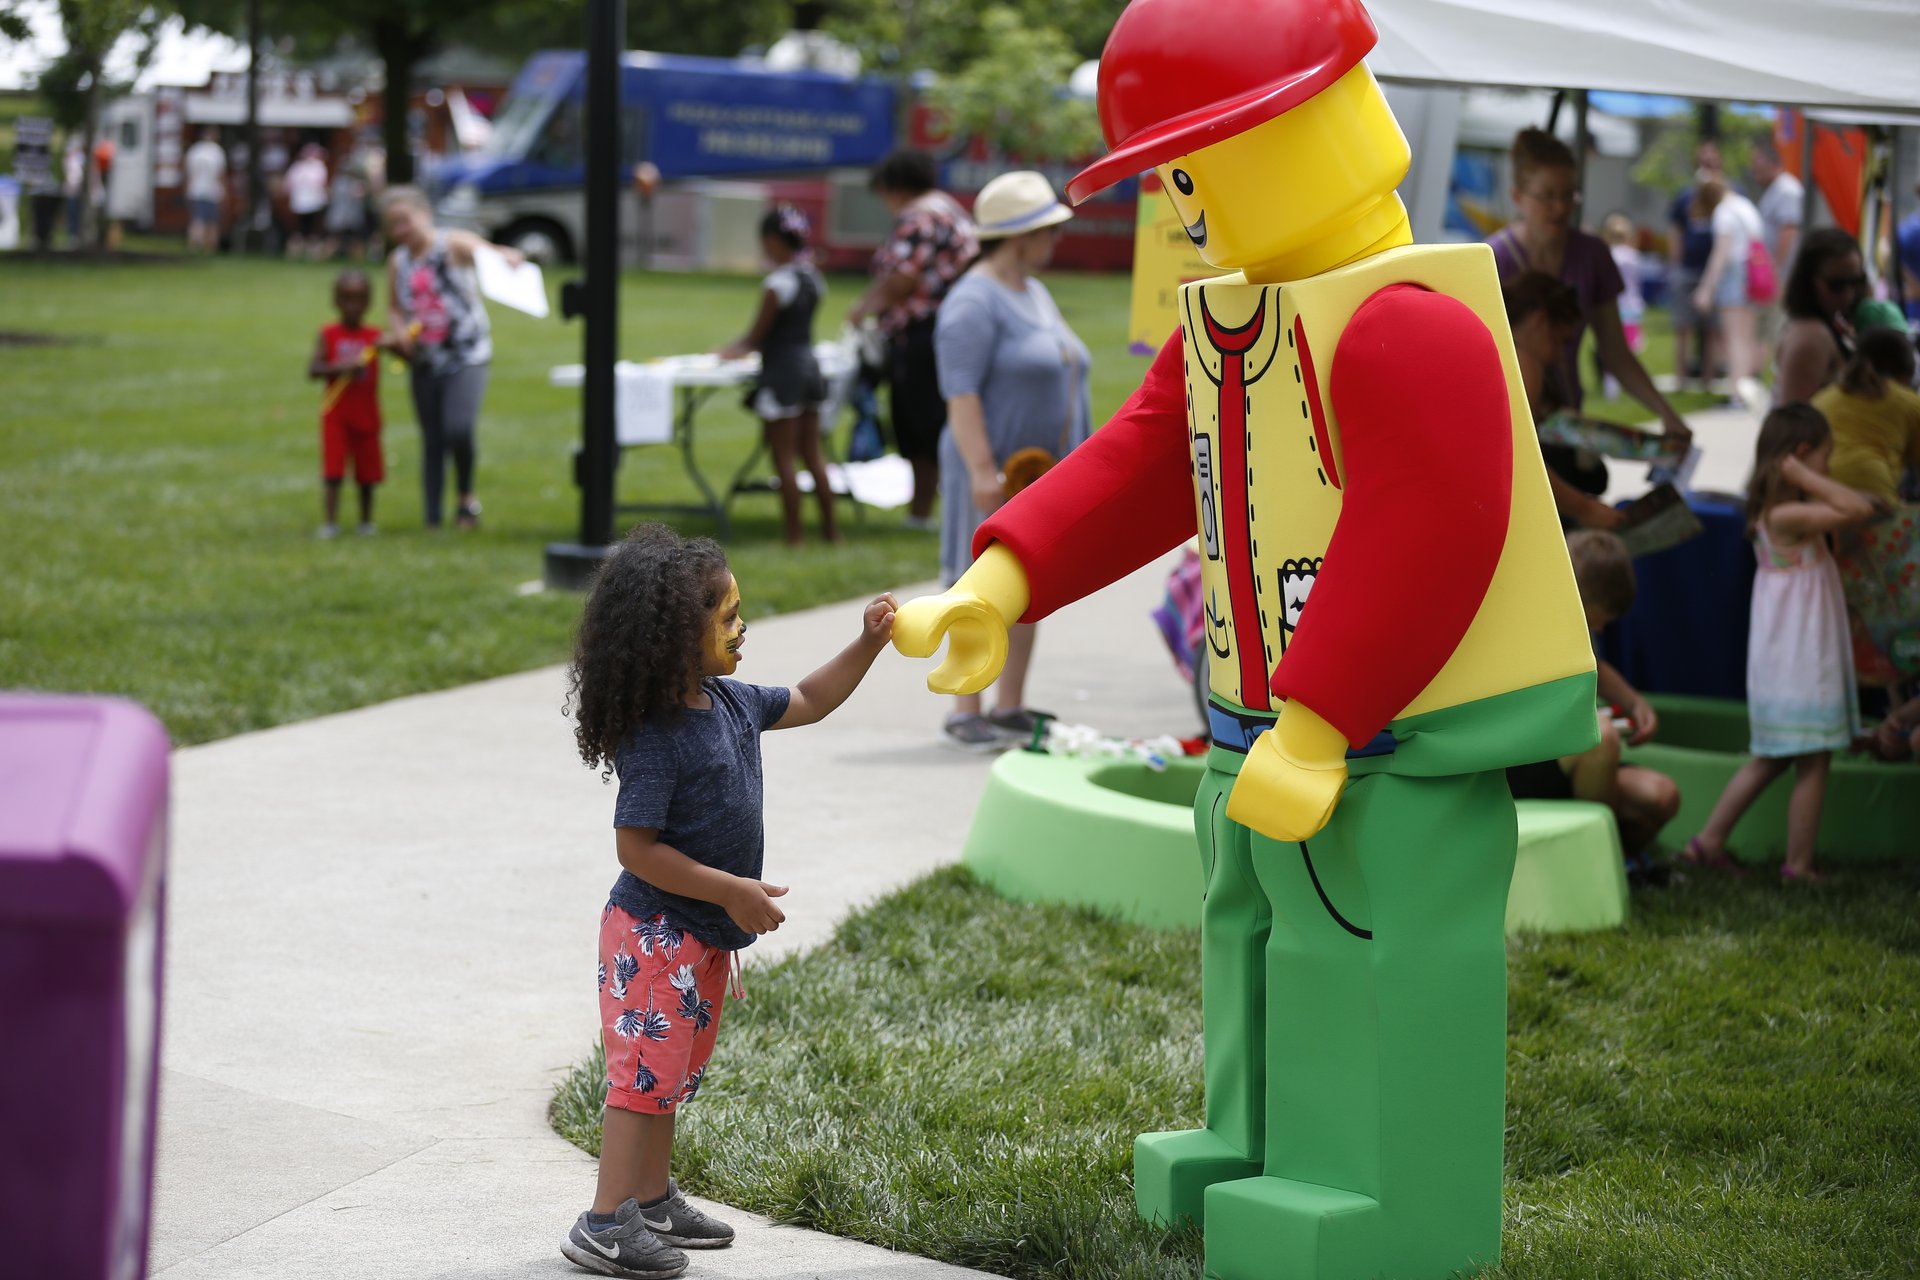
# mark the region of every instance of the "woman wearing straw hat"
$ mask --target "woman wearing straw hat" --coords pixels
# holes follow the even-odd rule
[[[973,562],[973,536],[983,517],[1088,435],[1090,415],[1089,351],[1064,321],[1045,286],[1032,274],[1050,259],[1058,229],[1071,215],[1041,173],[1016,170],[993,179],[978,194],[973,213],[982,256],[953,287],[939,309],[934,338],[941,393],[947,403],[948,425],[939,445],[942,574],[950,587]],[[1034,644],[1034,625],[1011,627],[1007,662],[995,686],[995,710],[983,714],[981,695],[960,695],[944,729],[951,741],[972,750],[994,750],[1029,738],[1034,720],[1023,706],[1024,686]]]

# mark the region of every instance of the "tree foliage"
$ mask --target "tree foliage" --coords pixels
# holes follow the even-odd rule
[[[983,50],[955,72],[938,77],[929,94],[930,100],[949,115],[957,136],[980,136],[1010,153],[1055,156],[1083,155],[1100,141],[1098,121],[1092,102],[1067,96],[1064,89],[1079,58],[1064,33],[1049,26],[1030,26],[1020,12],[1007,6],[994,6],[981,15],[980,29],[985,38]]]
[[[1651,189],[1673,193],[1694,183],[1695,149],[1703,136],[1700,122],[1695,114],[1677,115],[1663,122],[1631,170],[1634,181]],[[1718,111],[1715,132],[1725,175],[1739,180],[1750,172],[1755,143],[1773,137],[1773,122],[1763,117],[1727,111]]]
[[[26,18],[19,11],[17,5],[4,0],[0,0],[0,41],[17,42],[24,42],[31,37],[31,28]]]
[[[956,74],[978,59],[991,55],[999,32],[986,21],[977,0],[838,0],[824,25],[827,30],[859,49],[870,68],[904,74],[924,69],[939,74]],[[1025,30],[1056,32],[1077,61],[1098,56],[1126,0],[1008,0],[1007,6]],[[1025,74],[1016,69],[1016,80]]]
[[[124,36],[132,38],[136,77],[150,59],[163,15],[143,0],[59,0],[57,11],[67,48],[37,78],[37,88],[56,123],[67,129],[84,129],[104,97],[127,89],[127,84],[110,84],[106,78],[106,62]]]
[[[626,0],[627,48],[669,53],[732,57],[749,44],[765,44],[783,33],[790,24],[790,0],[733,0],[725,4],[702,0]],[[460,32],[461,41],[494,52],[523,53],[542,48],[574,48],[582,45],[585,20],[583,4],[556,5],[547,0],[506,0],[483,30],[476,28]]]

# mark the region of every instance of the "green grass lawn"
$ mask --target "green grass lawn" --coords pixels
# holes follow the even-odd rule
[[[567,593],[519,594],[515,588],[540,577],[544,544],[577,537],[579,508],[569,457],[580,435],[578,393],[548,387],[547,368],[579,359],[581,328],[494,309],[498,352],[479,436],[484,528],[476,535],[424,532],[418,484],[418,438],[402,377],[383,377],[390,479],[379,494],[379,537],[318,542],[317,386],[303,379],[316,328],[329,318],[330,267],[230,260],[122,264],[0,261],[1,329],[57,337],[59,345],[0,345],[0,686],[112,692],[145,701],[185,744],[564,660],[579,601]],[[853,596],[935,574],[936,538],[903,529],[895,512],[846,521],[850,545],[789,551],[778,539],[777,499],[758,495],[737,503],[733,556],[750,618]],[[757,293],[753,279],[632,274],[623,281],[622,352],[633,358],[711,348],[745,328]],[[1145,365],[1124,352],[1126,280],[1082,276],[1062,283],[1062,307],[1095,349],[1102,406],[1112,408]],[[743,461],[758,429],[732,396],[716,396],[699,419],[702,469],[718,485]],[[622,501],[686,502],[697,496],[670,447],[627,450],[618,479]],[[837,279],[818,331],[832,334],[860,282]],[[714,532],[710,520],[679,518],[687,532]]]
[[[1510,1280],[1801,1280],[1920,1275],[1920,863],[1850,872],[1808,892],[1714,878],[1635,898],[1633,923],[1617,932],[1512,941],[1505,1261],[1492,1275]],[[937,874],[849,919],[826,947],[747,974],[748,1000],[729,1007],[714,1069],[680,1127],[675,1171],[691,1190],[783,1220],[1025,1280],[1165,1280],[1199,1273],[1198,1233],[1163,1234],[1136,1221],[1129,1182],[1132,1140],[1138,1131],[1195,1125],[1202,1114],[1197,934],[1128,927],[1083,911],[1006,903],[958,869]],[[596,1151],[603,1067],[595,1053],[555,1093],[555,1127],[586,1150]]]

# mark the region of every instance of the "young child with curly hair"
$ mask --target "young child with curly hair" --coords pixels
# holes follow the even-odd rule
[[[845,702],[890,638],[897,600],[885,592],[865,606],[860,634],[841,653],[790,689],[734,681],[746,636],[739,589],[720,547],[707,538],[686,539],[662,525],[641,525],[609,555],[585,604],[569,678],[581,759],[620,779],[614,817],[617,857],[622,869],[601,916],[599,986],[608,1082],[596,1197],[560,1247],[573,1263],[607,1275],[650,1278],[678,1276],[688,1263],[681,1249],[725,1247],[734,1231],[689,1205],[669,1176],[676,1109],[696,1095],[711,1054],[737,953],[785,919],[777,900],[788,889],[762,880],[764,846],[761,732],[815,723]]]

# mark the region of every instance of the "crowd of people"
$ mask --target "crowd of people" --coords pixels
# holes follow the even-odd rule
[[[292,150],[276,135],[261,148],[262,178],[266,185],[264,205],[248,214],[243,157],[223,145],[219,128],[206,126],[182,157],[182,192],[188,211],[188,251],[214,254],[234,231],[250,228],[291,257],[314,260],[365,259],[373,241],[374,217],[385,189],[384,158],[378,148],[362,144],[346,155],[337,155],[317,141],[304,141]]]
[[[892,226],[872,260],[872,282],[848,311],[849,324],[870,323],[880,339],[895,448],[910,466],[914,485],[905,521],[909,528],[939,531],[942,575],[950,585],[971,563],[974,530],[1011,493],[1086,437],[1091,428],[1090,351],[1069,326],[1036,273],[1049,262],[1059,227],[1072,216],[1040,173],[1014,170],[983,187],[971,213],[937,185],[935,160],[923,151],[891,153],[872,170],[870,186],[892,215]],[[759,417],[780,483],[784,538],[793,545],[804,539],[797,471],[802,460],[811,474],[824,538],[840,540],[821,447],[819,413],[827,392],[812,352],[813,320],[826,285],[808,258],[809,225],[799,210],[779,205],[762,221],[762,249],[770,264],[748,331],[716,352],[728,358],[759,352],[762,367],[748,404]],[[1036,720],[1023,701],[1036,629],[1018,624],[989,711],[978,694],[961,696],[942,727],[947,741],[971,750],[997,750],[1030,739]]]
[[[1814,849],[1833,752],[1860,748],[1886,758],[1910,757],[1920,746],[1920,697],[1903,702],[1891,691],[1885,721],[1863,735],[1856,654],[1880,663],[1880,680],[1897,687],[1902,673],[1875,650],[1863,615],[1887,607],[1878,558],[1911,554],[1861,532],[1913,496],[1912,468],[1920,465],[1920,396],[1914,393],[1915,346],[1903,318],[1871,303],[1859,245],[1844,231],[1825,227],[1801,235],[1802,186],[1766,142],[1755,147],[1751,200],[1722,171],[1719,148],[1709,140],[1695,149],[1696,179],[1672,201],[1668,287],[1679,385],[1705,384],[1722,367],[1736,402],[1764,410],[1749,485],[1745,527],[1757,560],[1750,619],[1747,682],[1752,754],[1678,856],[1685,865],[1744,873],[1727,846],[1734,826],[1769,785],[1791,769],[1794,777],[1782,880],[1815,880]],[[1693,440],[1691,431],[1653,384],[1637,357],[1640,259],[1632,224],[1616,213],[1604,224],[1604,241],[1578,228],[1574,155],[1545,130],[1520,132],[1512,149],[1514,223],[1492,236],[1527,403],[1536,423],[1582,406],[1576,350],[1590,328],[1598,365],[1609,380],[1656,414],[1676,456]],[[1510,771],[1516,798],[1587,798],[1612,808],[1631,872],[1648,880],[1665,879],[1649,850],[1681,804],[1673,779],[1622,760],[1621,747],[1652,741],[1660,722],[1651,704],[1608,662],[1599,660],[1600,742],[1585,753]],[[1623,514],[1603,500],[1609,476],[1599,456],[1547,441],[1542,448],[1590,627],[1596,632],[1625,614],[1636,596],[1632,557],[1615,533]],[[1771,356],[1773,390],[1761,382]]]
[[[1737,399],[1775,405],[1762,430],[1749,529],[1760,563],[1754,634],[1807,604],[1790,590],[1844,598],[1838,565],[1867,553],[1844,533],[1898,504],[1909,466],[1920,462],[1920,397],[1913,392],[1913,345],[1904,330],[1855,328],[1867,284],[1857,244],[1839,230],[1799,231],[1799,186],[1762,147],[1752,175],[1760,199],[1751,201],[1720,173],[1717,148],[1702,144],[1696,181],[1675,202],[1670,298],[1681,380],[1723,359]],[[907,525],[939,531],[942,578],[950,585],[968,568],[979,521],[1091,431],[1090,355],[1038,277],[1070,212],[1038,172],[1005,173],[982,189],[970,213],[936,185],[932,157],[911,150],[886,157],[870,179],[894,220],[848,319],[871,324],[881,337],[894,443],[914,475]],[[422,489],[427,526],[444,522],[446,462],[454,464],[454,524],[476,525],[475,438],[492,346],[473,271],[477,236],[437,229],[425,197],[397,187],[380,204],[388,243],[388,326],[368,329],[369,280],[349,271],[335,285],[339,321],[319,336],[309,373],[325,383],[323,537],[339,532],[339,494],[350,468],[360,492],[360,531],[373,530],[373,489],[383,477],[376,381],[381,351],[406,361],[423,443]],[[1675,452],[1693,435],[1641,362],[1641,259],[1633,226],[1614,214],[1597,237],[1580,226],[1575,156],[1557,137],[1529,128],[1513,143],[1514,221],[1491,237],[1528,407],[1537,422],[1580,409],[1586,394],[1577,354],[1589,332],[1600,376],[1651,411]],[[805,539],[800,469],[810,472],[821,537],[841,540],[822,442],[827,388],[813,353],[814,322],[828,286],[810,256],[811,225],[799,209],[776,205],[759,228],[768,268],[746,330],[716,353],[761,358],[750,396],[778,475],[785,540]],[[1796,671],[1818,680],[1823,707],[1854,685],[1854,644],[1843,604],[1838,631],[1784,654],[1755,645],[1750,678],[1757,760],[1725,802],[1726,827],[1788,761],[1798,770],[1796,813],[1816,812],[1828,753],[1852,745],[1861,734],[1771,735],[1769,707],[1803,724],[1807,705],[1788,696]],[[1651,874],[1645,855],[1679,804],[1671,781],[1621,763],[1621,747],[1650,741],[1659,726],[1650,702],[1603,662],[1600,690],[1612,709],[1593,752],[1515,772],[1515,794],[1602,799],[1614,808],[1629,858]],[[1618,537],[1605,464],[1582,449],[1542,444],[1589,620],[1597,630],[1626,612],[1634,599],[1633,565]],[[990,706],[977,694],[958,698],[942,728],[951,743],[990,751],[1028,740],[1035,722],[1024,702],[1035,628],[1017,625]],[[288,169],[302,243],[328,253],[334,221],[318,201],[333,186],[315,148]],[[1681,856],[1702,866],[1729,866],[1719,814]],[[1897,707],[1866,743],[1904,754],[1911,734]],[[1811,834],[1794,842],[1788,874],[1811,875]],[[217,171],[213,158],[188,154],[188,178]],[[207,201],[194,197],[195,226],[204,243]],[[1772,353],[1773,393],[1756,392]],[[1760,290],[1778,261],[1783,287]]]

